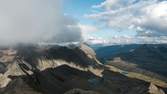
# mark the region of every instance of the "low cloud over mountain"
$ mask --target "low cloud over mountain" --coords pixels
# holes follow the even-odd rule
[[[81,40],[81,36],[80,29],[77,25],[77,22],[73,19],[70,17],[65,17],[62,11],[62,4],[64,3],[59,0],[16,0],[12,1],[10,0],[6,0],[4,1],[0,1],[0,39],[1,45],[6,44],[25,43],[34,43],[46,41],[63,42],[68,42],[79,41]]]

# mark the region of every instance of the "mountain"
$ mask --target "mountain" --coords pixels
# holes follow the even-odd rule
[[[109,60],[109,64],[121,69],[128,71],[144,73],[145,74],[151,76],[166,79],[164,77],[166,77],[167,77],[167,68],[166,70],[167,64],[167,45],[165,44],[135,44],[131,45],[120,45],[103,47],[99,47],[96,51],[98,59],[99,59],[103,62],[108,62]],[[116,59],[118,59],[119,57],[120,61]],[[165,76],[163,77],[159,77],[160,76]]]
[[[96,53],[92,49],[86,45],[80,44],[79,46],[73,45],[60,46],[60,45],[45,46],[31,45],[21,45],[11,48],[7,47],[7,48],[1,50],[1,58],[2,70],[0,74],[0,94],[58,94],[165,94],[167,86],[160,86],[155,84],[151,82],[147,82],[136,78],[131,78],[122,74],[118,72],[113,71],[107,66],[100,63],[96,57]]]
[[[119,45],[105,46],[98,46],[98,48],[96,48],[93,46],[91,46],[95,51],[97,55],[97,57],[100,61],[105,62],[105,60],[107,60],[111,58],[113,56],[120,53],[125,53],[137,48],[138,46],[139,48],[140,44],[132,44],[130,45]]]
[[[167,77],[167,68],[166,70],[167,64],[167,45],[141,45],[141,46],[131,52],[124,53],[120,53],[114,56],[115,57],[119,57],[124,61],[132,63],[137,64],[137,67],[147,70],[149,70],[156,73]]]

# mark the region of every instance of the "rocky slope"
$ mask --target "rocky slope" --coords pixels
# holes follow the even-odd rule
[[[0,62],[5,66],[2,66],[3,70],[0,75],[0,94],[165,94],[164,89],[153,84],[140,80],[132,78],[127,77],[117,72],[113,72],[108,68],[100,63],[96,58],[96,53],[86,45],[82,44],[78,46],[73,45],[63,46],[26,46],[22,46],[16,47],[7,52],[11,54],[4,54],[3,52],[1,56],[12,57],[12,58],[8,59],[4,62]]]

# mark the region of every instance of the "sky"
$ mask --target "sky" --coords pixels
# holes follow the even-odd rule
[[[167,0],[0,0],[0,45],[8,45],[22,43],[39,43],[43,42],[60,43],[83,42],[99,44],[99,43],[108,44],[121,44],[144,43],[167,43]]]
[[[89,41],[93,43],[114,43],[118,44],[135,43],[167,43],[167,0],[64,0],[64,15],[70,16],[77,20],[79,28],[81,29],[82,36],[85,41]]]
[[[76,21],[71,17],[65,16],[62,9],[63,5],[62,0],[11,0],[0,0],[0,46],[3,45],[15,45],[21,43],[35,43],[35,44],[43,42],[51,42],[58,43],[71,42],[75,42],[82,41],[82,37],[80,29],[78,25],[78,22]]]

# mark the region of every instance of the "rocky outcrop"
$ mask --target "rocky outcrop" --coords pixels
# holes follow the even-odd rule
[[[149,87],[149,93],[152,94],[165,94],[165,92],[164,91],[153,84],[151,83]]]
[[[44,94],[36,90],[33,89],[35,88],[33,88],[27,84],[25,80],[22,79],[24,78],[18,77],[14,79],[13,77],[12,81],[4,88],[1,88],[0,90],[0,94]]]
[[[72,68],[67,65],[63,65],[56,68],[52,68],[41,71],[28,76],[29,75],[21,76],[11,76],[9,77],[13,80],[8,84],[9,85],[0,91],[5,93],[2,94],[50,94],[55,94],[55,92],[58,94],[85,94],[134,94],[150,94],[160,94],[164,94],[163,91],[158,91],[160,90],[159,88],[155,86],[150,86],[153,87],[154,88],[149,90],[150,84],[146,82],[139,80],[135,79],[131,79],[127,77],[120,75],[122,74],[112,72],[108,70],[104,70],[103,77],[99,77],[90,72],[83,71],[73,68]],[[74,89],[76,88],[81,88],[79,89]],[[89,91],[84,91],[84,90],[88,90]],[[150,93],[152,92],[154,92],[154,93]]]
[[[12,79],[8,78],[5,74],[0,74],[0,88],[2,88],[6,87],[11,80]]]
[[[96,54],[87,46],[83,44],[79,46],[74,46],[70,47],[66,46],[36,47],[29,47],[29,46],[17,48],[18,52],[15,57],[13,61],[7,66],[7,70],[3,73],[1,73],[2,80],[0,80],[0,94],[56,94],[112,94],[146,94],[151,93],[155,91],[159,94],[164,94],[163,90],[153,85],[150,86],[150,83],[140,80],[127,77],[119,73],[111,71],[101,64],[100,65],[96,58]]]

